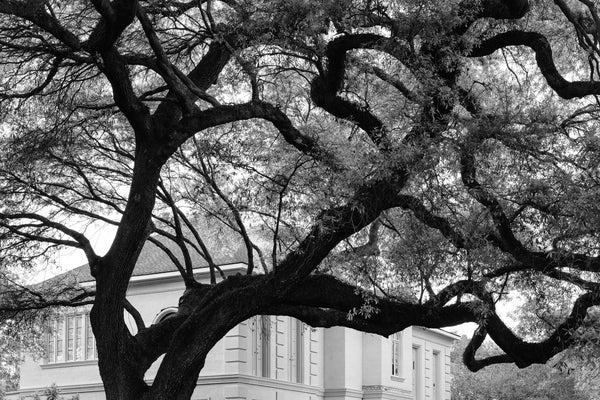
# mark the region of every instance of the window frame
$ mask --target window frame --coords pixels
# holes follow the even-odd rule
[[[251,372],[253,376],[265,378],[272,378],[271,373],[271,334],[272,324],[271,317],[267,315],[258,315],[251,318],[249,321],[251,332]]]
[[[96,342],[91,327],[91,323],[89,317],[89,311],[79,311],[59,314],[49,320],[47,324],[47,331],[45,337],[45,355],[43,361],[43,366],[49,366],[93,362],[97,362],[97,355]]]
[[[391,337],[391,361],[392,371],[391,376],[395,378],[402,378],[403,374],[402,363],[403,331],[394,333]]]
[[[178,312],[178,307],[173,306],[169,306],[160,310],[154,318],[153,322],[152,320],[152,325],[158,324],[159,323],[167,319],[172,316]]]
[[[306,325],[301,321],[295,318],[289,317],[289,322],[288,326],[289,334],[288,342],[289,364],[289,381],[303,384],[305,379],[304,373],[305,357],[304,353],[305,349],[304,338],[305,338],[304,331],[306,329]]]
[[[264,378],[271,378],[271,327],[272,323],[270,315],[260,315],[260,330],[261,352],[261,376]]]

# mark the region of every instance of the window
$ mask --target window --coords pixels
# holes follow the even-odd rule
[[[55,345],[56,353],[55,362],[65,362],[64,355],[64,326],[65,320],[64,316],[60,316],[54,325],[55,332],[56,338],[56,347]],[[51,360],[50,356],[48,360]]]
[[[421,358],[422,356],[421,347],[419,346],[412,346],[412,387],[413,393],[415,400],[423,400],[424,384],[423,379],[422,362]]]
[[[270,351],[271,321],[269,316],[258,316],[252,318],[250,321],[252,333],[252,372],[254,376],[270,377]]]
[[[261,316],[261,322],[262,327],[261,332],[261,346],[262,350],[261,359],[261,368],[263,377],[270,377],[270,351],[271,321],[269,316]]]
[[[156,315],[152,324],[157,324],[169,318],[174,316],[178,311],[178,307],[168,307],[163,309]]]
[[[80,317],[73,317],[75,324],[75,361],[79,361],[84,359],[83,354],[83,324],[84,318]]]
[[[93,335],[89,314],[85,314],[85,318],[86,334],[85,338],[86,346],[86,353],[85,358],[89,360],[96,358],[96,352],[95,339]]]
[[[289,324],[290,322],[289,328],[290,338],[289,342],[290,364],[290,381],[300,383],[304,383],[304,335],[305,325],[300,321],[290,317]]]
[[[50,322],[47,336],[46,349],[46,363],[48,364],[89,360],[94,360],[97,358],[95,342],[88,313],[78,313],[59,316]]]
[[[441,360],[440,351],[434,350],[432,354],[431,368],[432,372],[431,371],[432,381],[432,400],[439,400],[442,398],[441,393],[441,389],[442,389],[441,385],[442,381],[441,376],[441,371],[442,367],[440,363]]]
[[[402,332],[398,332],[392,335],[392,371],[391,375],[399,377],[401,373],[402,351]]]
[[[74,359],[74,322],[75,316],[68,316],[66,317],[67,327],[67,361],[73,361]]]

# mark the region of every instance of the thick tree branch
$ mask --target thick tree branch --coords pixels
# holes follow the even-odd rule
[[[276,127],[287,142],[302,152],[311,155],[317,159],[325,161],[332,162],[331,155],[316,142],[316,140],[304,134],[294,127],[291,120],[278,108],[270,104],[263,102],[251,102],[237,105],[225,105],[194,113],[182,119],[176,128],[175,142],[174,146],[178,146],[190,137],[198,132],[211,127],[237,121],[257,118],[264,119],[272,123]]]
[[[308,275],[313,272],[324,258],[338,243],[371,223],[385,210],[399,205],[398,191],[403,187],[407,178],[402,172],[390,172],[390,176],[384,177],[367,182],[357,190],[352,198],[344,205],[323,211],[316,220],[311,230],[296,250],[289,253],[285,259],[281,261],[277,268],[277,275],[285,281],[293,281]]]
[[[217,41],[211,43],[207,52],[187,76],[190,82],[190,86],[194,86],[204,93],[212,85],[216,82],[217,78],[230,59],[231,55],[224,44]],[[179,122],[183,114],[181,109],[177,103],[171,100],[175,98],[175,94],[170,90],[165,100],[157,108],[153,115],[155,124],[163,127],[163,129],[169,129]]]
[[[132,84],[128,69],[123,59],[119,53],[115,48],[108,48],[102,54],[103,63],[101,69],[108,79],[112,87],[114,100],[118,106],[130,123],[138,137],[143,137],[148,135],[151,130],[151,122],[149,110],[140,100],[135,93]]]
[[[483,18],[508,19],[519,19],[525,16],[530,9],[530,5],[528,0],[484,0],[475,6],[478,6],[482,8],[478,17]],[[473,6],[472,2],[470,6]]]
[[[485,319],[487,332],[494,341],[507,355],[466,365],[474,371],[492,363],[505,362],[509,356],[519,368],[524,368],[535,363],[544,364],[552,357],[570,346],[576,338],[577,328],[581,326],[590,307],[600,305],[600,294],[596,292],[588,292],[583,294],[575,301],[570,314],[554,331],[549,337],[542,341],[536,343],[526,342],[517,337],[500,319],[495,313],[488,315]]]
[[[41,0],[3,0],[0,4],[0,13],[3,14],[13,15],[29,21],[58,39],[63,43],[72,49],[77,50],[81,50],[81,44],[79,40],[76,36],[61,25],[53,16],[48,13],[45,7],[45,1]]]
[[[483,41],[470,52],[469,57],[480,57],[489,55],[502,48],[510,46],[525,46],[531,48],[535,53],[536,62],[548,84],[559,96],[565,99],[579,98],[591,95],[596,95],[600,94],[600,82],[596,81],[577,81],[569,82],[559,73],[555,65],[550,44],[544,35],[536,32],[527,32],[514,30],[499,34]]]
[[[487,276],[499,276],[508,272],[512,272],[531,268],[542,272],[547,269],[569,267],[585,271],[596,272],[600,271],[600,257],[588,256],[588,255],[569,252],[554,252],[550,253],[530,251],[514,235],[511,225],[511,221],[507,216],[502,206],[492,193],[486,190],[476,179],[475,156],[471,148],[463,147],[461,151],[461,174],[462,180],[470,195],[488,209],[498,232],[499,236],[492,241],[502,250],[510,254],[518,261],[519,265],[500,268]]]
[[[169,60],[156,33],[153,28],[151,22],[143,8],[139,7],[137,11],[137,15],[150,45],[156,57],[158,70],[161,75],[170,89],[175,94],[185,113],[195,111],[197,108],[194,102],[194,98],[187,87],[183,83],[175,71],[175,67]]]
[[[484,321],[487,332],[506,354],[479,362],[471,360],[482,341],[485,331],[480,330],[475,334],[467,360],[472,368],[482,368],[487,365],[500,362],[513,362],[522,369],[534,363],[543,363],[569,346],[576,335],[575,331],[583,322],[589,308],[600,304],[600,294],[596,292],[589,292],[582,295],[575,301],[571,313],[548,338],[540,342],[526,342],[516,336],[501,320],[494,311],[492,298],[481,284],[465,281],[440,291],[440,300],[421,304],[408,304],[361,293],[356,287],[346,284],[331,277],[315,275],[306,278],[305,283],[298,285],[295,292],[280,301],[279,305],[270,307],[269,311],[283,313],[325,326],[337,325],[354,327],[365,331],[387,335],[411,325],[434,327],[450,326],[461,321]],[[447,299],[459,292],[472,294],[482,299],[484,303],[461,303],[444,306]],[[361,310],[349,322],[344,322],[343,318],[349,319],[347,313],[353,310]],[[290,310],[286,310],[285,304],[293,306]],[[351,321],[357,317],[359,321]]]
[[[124,307],[127,312],[132,316],[136,324],[137,329],[138,333],[146,328],[143,318],[138,310],[126,299],[125,299],[124,303]]]
[[[92,0],[92,3],[98,12],[102,17],[95,27],[84,45],[86,49],[92,53],[102,53],[110,49],[115,43],[127,27],[134,21],[139,4],[137,0],[115,0],[111,2],[107,0]]]
[[[314,327],[330,328],[336,326],[348,327],[365,332],[381,335],[387,337],[408,327],[414,325],[436,327],[440,324],[448,324],[438,326],[448,326],[462,323],[471,319],[470,312],[465,304],[450,305],[437,310],[416,306],[396,307],[397,315],[387,321],[390,323],[382,323],[378,317],[366,317],[337,310],[297,305],[288,306],[281,304],[268,307],[264,311],[270,315],[283,315],[296,318]],[[419,317],[419,315],[431,317],[431,319]]]
[[[372,34],[356,34],[354,35],[345,35],[332,41],[328,44],[326,53],[328,62],[326,72],[318,77],[314,78],[311,84],[311,97],[317,105],[336,117],[345,119],[357,124],[370,138],[375,145],[385,150],[390,148],[391,144],[387,135],[387,130],[382,121],[366,108],[344,99],[337,95],[343,84],[346,67],[347,52],[354,49],[365,48],[378,48],[383,47],[383,43],[387,43],[386,38]]]
[[[487,335],[487,332],[484,326],[480,325],[474,333],[470,341],[466,347],[463,354],[463,361],[469,370],[474,372],[491,365],[502,363],[512,363],[513,359],[506,354],[490,356],[483,359],[477,359],[475,358],[477,350],[479,349]]]
[[[461,232],[457,231],[445,218],[437,216],[430,211],[415,197],[408,195],[401,195],[399,206],[412,211],[416,218],[428,226],[439,231],[457,248],[469,248],[473,245],[464,236]]]

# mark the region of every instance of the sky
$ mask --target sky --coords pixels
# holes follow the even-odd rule
[[[76,268],[87,263],[86,257],[83,251],[75,248],[65,248],[57,253],[55,257],[55,263],[58,268],[49,268],[45,266],[41,266],[38,270],[33,272],[27,280],[31,283],[37,283],[48,279],[66,271]],[[117,227],[104,225],[101,227],[90,227],[86,232],[86,236],[90,241],[96,253],[101,256],[107,252],[111,244],[116,232]]]

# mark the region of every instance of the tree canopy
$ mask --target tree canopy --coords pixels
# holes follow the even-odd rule
[[[464,363],[473,371],[498,363],[512,363],[521,368],[540,363],[581,342],[581,332],[591,324],[588,315],[600,302],[598,239],[600,138],[598,134],[600,18],[594,2],[583,0],[324,0],[199,1],[135,0],[5,0],[0,3],[0,153],[0,255],[5,271],[51,261],[58,250],[71,246],[84,252],[96,284],[93,290],[61,284],[46,292],[6,278],[0,309],[4,321],[48,307],[92,304],[91,317],[107,399],[189,399],[210,348],[234,326],[256,314],[290,315],[316,327],[345,326],[386,336],[412,325],[440,328],[473,321],[479,326],[464,353]],[[127,286],[145,241],[162,248],[181,273],[186,289],[177,315],[155,325],[129,332],[122,311],[137,315],[126,299]],[[520,335],[508,327],[495,310],[510,292],[529,299],[522,318],[539,317],[539,335]],[[223,279],[211,251],[215,234],[232,248],[241,245],[248,257],[247,275]],[[116,234],[108,252],[99,256],[88,238],[92,226],[115,226]],[[208,262],[212,282],[197,282],[192,269],[199,255]],[[488,335],[503,353],[478,358],[476,352]],[[164,358],[151,386],[143,380],[144,372],[163,354]]]

